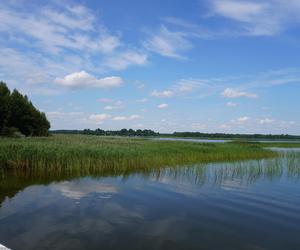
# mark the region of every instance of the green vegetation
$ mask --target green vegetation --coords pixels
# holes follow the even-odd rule
[[[256,143],[256,145],[260,145],[266,147],[270,147],[287,148],[300,148],[300,141],[299,143],[297,142],[292,143],[294,142],[264,142],[262,143]]]
[[[104,130],[97,128],[99,129],[92,130],[88,129],[80,130],[55,130],[50,132],[53,134],[79,134],[88,135],[107,136],[137,136],[146,137],[151,136],[151,137],[159,135],[159,133],[153,131],[148,129],[142,130],[141,129],[135,130],[131,129],[111,130]]]
[[[229,181],[238,179],[240,183],[244,183],[249,184],[254,183],[261,178],[270,180],[288,177],[289,178],[300,179],[300,154],[297,152],[280,153],[279,157],[264,159],[260,159],[245,161],[239,161],[211,164],[201,164],[178,166],[167,168],[143,168],[139,169],[138,173],[141,177],[159,181],[168,179],[169,180],[192,183],[199,185],[210,185],[215,186],[222,185],[225,181]],[[8,171],[0,168],[0,206],[6,197],[13,197],[21,190],[32,185],[47,185],[53,182],[68,181],[87,176],[90,178],[97,179],[109,176],[109,177],[118,176],[125,179],[133,174],[137,174],[137,170],[119,171],[102,171],[102,169],[93,168],[83,171],[66,171],[62,172],[56,171],[45,171],[45,169],[12,169]]]
[[[145,137],[149,136],[153,137],[155,136],[162,137],[185,138],[193,138],[216,139],[235,139],[260,140],[264,139],[265,140],[300,140],[300,136],[290,135],[286,134],[278,135],[274,135],[270,134],[266,135],[260,134],[236,134],[214,133],[188,132],[177,132],[166,134],[168,133],[159,133],[148,129],[144,130],[123,129],[119,130],[103,130],[99,128],[94,130],[87,129],[81,130],[55,130],[50,133],[57,134],[80,134],[87,135],[110,136],[141,136]]]
[[[61,172],[68,171],[78,171],[84,173],[89,173],[95,171],[114,173],[125,173],[128,171],[146,171],[165,166],[176,166],[186,164],[232,161],[251,159],[258,159],[276,156],[276,153],[263,149],[259,146],[243,143],[232,143],[220,144],[183,142],[169,141],[159,141],[133,138],[111,137],[88,136],[76,135],[54,135],[56,136],[37,138],[21,138],[17,139],[7,138],[0,139],[0,168],[40,170]]]
[[[261,139],[274,140],[300,140],[300,136],[284,134],[275,135],[271,134],[263,135],[265,134],[235,134],[215,133],[211,133],[191,132],[175,132],[171,135],[175,137],[188,138],[201,138],[222,139],[248,139],[257,140]]]
[[[44,136],[48,135],[48,131],[50,127],[50,124],[46,117],[44,113],[38,111],[28,99],[27,96],[24,96],[15,89],[12,93],[10,91],[7,86],[4,82],[0,82],[0,136],[12,136],[17,134],[15,133],[20,133],[27,136]]]

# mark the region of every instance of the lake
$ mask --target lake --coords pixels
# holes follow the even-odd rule
[[[191,142],[208,143],[221,143],[230,142],[231,140],[214,139],[204,139],[182,138],[177,138],[160,137],[156,138],[152,138],[153,140],[166,141],[180,141]]]
[[[175,167],[158,170],[147,174],[137,173],[129,173],[125,176],[118,175],[74,177],[70,176],[59,178],[32,176],[30,174],[6,173],[5,183],[0,184],[0,243],[14,250],[41,249],[169,249],[243,249],[247,250],[274,249],[300,249],[300,151],[283,152],[281,157],[274,159]]]
[[[159,137],[157,138],[152,138],[153,140],[166,141],[183,141],[190,142],[209,143],[221,143],[230,142],[233,140],[229,139],[210,139],[192,138],[181,138],[163,137]],[[252,139],[247,139],[245,140],[251,142],[270,143],[300,143],[300,141],[298,140],[270,140]]]

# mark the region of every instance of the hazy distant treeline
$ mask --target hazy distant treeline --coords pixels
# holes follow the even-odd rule
[[[300,139],[300,136],[296,136],[284,134],[280,135],[276,135],[268,134],[270,135],[256,134],[236,134],[214,133],[188,132],[184,132],[164,133],[159,133],[152,130],[145,129],[145,130],[138,129],[138,130],[129,129],[113,130],[107,130],[97,129],[95,130],[85,129],[83,130],[59,130],[51,131],[51,133],[56,134],[84,134],[88,135],[111,136],[143,136],[148,137],[146,136],[175,137],[198,138],[208,138],[215,139],[219,138],[230,139],[278,139],[282,140],[293,139]]]
[[[276,135],[268,134],[236,134],[216,133],[210,133],[192,132],[174,132],[171,136],[178,137],[187,137],[194,138],[192,137],[209,138],[213,138],[236,139],[240,139],[244,138],[249,139],[278,139],[282,140],[291,139],[300,139],[300,136],[291,135],[285,134]]]
[[[50,124],[45,115],[45,114],[36,109],[30,101],[26,95],[24,96],[15,89],[11,92],[7,86],[4,82],[0,82],[0,135],[8,136],[12,136],[18,134],[22,134],[26,136],[43,136],[48,135],[48,131],[50,127]]]
[[[112,130],[107,130],[97,129],[93,130],[87,129],[83,129],[85,130],[59,130],[51,131],[51,133],[56,134],[81,134],[90,135],[109,136],[156,136],[160,134],[158,133],[157,133],[151,130],[146,129],[144,130],[139,129],[137,130],[130,129]]]

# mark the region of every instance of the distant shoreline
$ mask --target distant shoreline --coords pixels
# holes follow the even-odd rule
[[[87,135],[110,136],[118,136],[141,137],[166,138],[175,138],[207,140],[237,140],[260,141],[275,141],[284,142],[284,141],[288,142],[295,141],[300,143],[300,135],[278,134],[238,134],[216,133],[187,132],[162,133],[156,132],[152,130],[147,129],[143,130],[124,129],[120,130],[104,130],[100,129],[92,130],[88,129],[80,130],[65,130],[49,130],[50,134],[80,134]]]

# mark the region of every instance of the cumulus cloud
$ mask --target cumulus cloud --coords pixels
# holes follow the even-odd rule
[[[242,97],[253,98],[258,98],[258,95],[253,93],[243,91],[239,91],[231,88],[227,88],[222,92],[222,96],[226,97],[227,98],[238,98]]]
[[[165,90],[160,91],[156,90],[152,91],[150,95],[154,97],[164,98],[171,97],[184,97],[190,95],[197,95],[197,98],[205,97],[213,92],[213,83],[209,84],[210,82],[209,80],[188,78],[189,79],[180,79],[169,88]]]
[[[267,118],[259,120],[259,124],[263,125],[268,124],[274,123],[274,120],[269,118]]]
[[[240,125],[243,125],[247,123],[251,120],[251,118],[247,116],[242,116],[244,117],[240,117],[234,120],[231,120],[232,123]]]
[[[85,88],[89,87],[100,88],[110,88],[119,87],[123,82],[122,78],[114,76],[98,79],[92,75],[91,75],[84,71],[79,71],[81,72],[75,72],[65,76],[65,77],[61,78],[57,78],[55,79],[55,83],[59,84],[59,85],[71,88]]]
[[[136,120],[140,118],[140,116],[135,114],[134,115],[126,116],[112,116],[108,114],[102,113],[104,114],[92,114],[89,116],[89,120],[93,122],[99,123],[99,124],[103,123],[103,122],[108,120],[115,121],[131,121]]]
[[[160,104],[156,107],[159,109],[165,109],[169,107],[169,105],[165,103],[161,103],[163,104]]]
[[[174,95],[173,91],[169,90],[161,91],[154,90],[151,94],[151,96],[156,97],[162,98],[171,97]]]
[[[158,54],[166,57],[179,58],[185,58],[180,54],[183,52],[189,50],[193,47],[191,43],[187,40],[187,34],[186,34],[182,32],[175,31],[171,31],[167,28],[164,26],[162,26],[157,34],[152,35],[144,44],[147,49]]]
[[[118,121],[129,121],[138,119],[141,117],[138,115],[133,115],[129,116],[117,116],[113,117],[113,119],[111,120]]]
[[[102,20],[99,19],[97,13],[83,5],[66,3],[62,4],[58,1],[50,1],[45,5],[40,5],[36,1],[20,5],[17,1],[0,1],[0,35],[1,39],[0,52],[1,58],[6,58],[5,62],[0,63],[2,78],[10,82],[22,83],[15,87],[25,92],[40,94],[59,93],[63,92],[52,83],[55,78],[61,84],[74,87],[61,77],[73,72],[79,73],[80,69],[84,69],[91,74],[95,75],[100,72],[102,74],[112,69],[125,69],[130,66],[137,65],[144,65],[147,61],[147,51],[143,48],[132,49],[132,44],[127,44],[121,40],[119,33],[107,29]],[[89,83],[93,82],[93,86],[103,86],[118,85],[119,78],[114,77],[110,78],[106,78],[101,82],[90,79]]]

